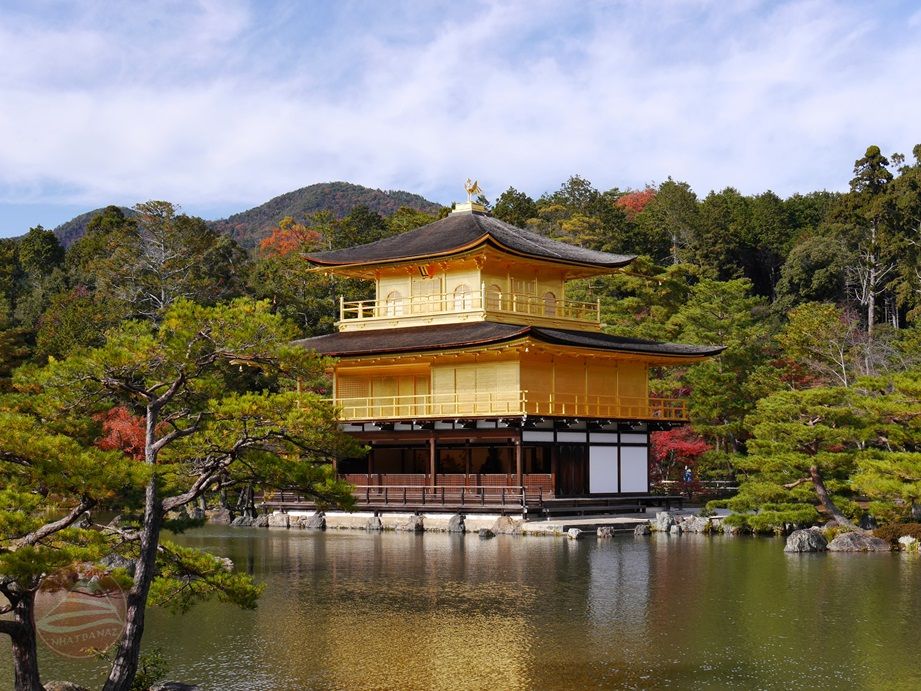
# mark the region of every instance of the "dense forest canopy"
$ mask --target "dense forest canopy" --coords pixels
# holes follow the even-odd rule
[[[868,479],[885,467],[885,460],[861,461],[868,454],[919,454],[919,437],[883,433],[885,425],[910,424],[894,413],[903,407],[918,420],[917,396],[914,389],[921,356],[921,144],[908,157],[871,146],[842,177],[850,180],[847,193],[808,192],[783,199],[770,191],[748,196],[731,187],[700,196],[685,183],[671,179],[643,190],[598,189],[578,174],[536,199],[511,187],[487,203],[498,218],[556,239],[599,250],[640,255],[626,272],[572,284],[570,297],[601,300],[606,330],[624,335],[728,346],[721,357],[691,368],[657,371],[653,383],[658,392],[690,396],[693,435],[660,436],[660,443],[675,445],[656,452],[662,478],[677,464],[696,463],[699,477],[731,477],[743,480],[742,504],[754,508],[762,499],[778,506],[819,505],[814,495],[784,488],[806,470],[801,460],[785,464],[786,474],[770,470],[758,459],[777,458],[771,436],[784,424],[798,424],[812,405],[863,405],[881,417],[862,415],[833,446],[847,451],[847,463],[815,450],[816,472],[827,471],[830,496],[853,515],[858,497],[877,496],[879,514],[907,512],[915,499],[884,497],[884,482]],[[305,188],[217,225],[182,214],[168,202],[147,202],[129,210],[110,206],[85,219],[85,230],[66,249],[52,232],[36,226],[21,238],[0,241],[0,389],[10,389],[11,373],[25,363],[42,364],[103,343],[105,332],[129,318],[157,323],[176,301],[188,300],[207,306],[244,296],[268,300],[276,314],[294,323],[303,336],[332,331],[337,297],[370,298],[368,284],[310,271],[303,255],[317,248],[342,248],[398,234],[430,222],[448,212],[409,194],[383,193],[390,205],[350,204],[358,187],[339,183]],[[245,249],[236,240],[260,243]],[[897,390],[907,398],[892,401]]]

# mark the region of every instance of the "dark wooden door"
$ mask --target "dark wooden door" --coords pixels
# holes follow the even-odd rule
[[[588,495],[588,445],[560,445],[556,448],[557,456],[557,479],[556,496],[561,497]]]

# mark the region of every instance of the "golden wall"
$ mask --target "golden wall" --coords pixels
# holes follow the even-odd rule
[[[647,364],[641,361],[597,358],[520,349],[473,362],[475,355],[446,361],[437,357],[411,365],[395,365],[338,367],[335,382],[335,397],[350,408],[343,411],[350,417],[392,417],[404,415],[480,415],[521,413],[555,415],[589,415],[605,417],[646,417],[648,413]]]
[[[422,298],[432,295],[444,295],[453,296],[458,289],[464,286],[472,293],[479,294],[483,285],[505,297],[513,293],[540,296],[550,293],[559,300],[564,298],[564,284],[562,274],[556,275],[545,267],[523,263],[509,268],[489,264],[481,269],[472,260],[453,263],[445,269],[436,264],[429,267],[430,276],[426,277],[413,268],[395,268],[384,271],[376,280],[377,300],[387,300],[389,296],[404,298]]]

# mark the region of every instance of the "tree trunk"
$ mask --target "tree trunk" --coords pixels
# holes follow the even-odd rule
[[[129,691],[137,671],[144,627],[148,595],[155,571],[155,565],[163,516],[157,479],[154,475],[146,486],[144,516],[140,534],[140,550],[132,587],[127,597],[126,624],[109,676],[102,691]],[[156,410],[148,407],[146,425],[145,463],[152,465],[156,464],[155,432],[158,415]]]
[[[137,562],[133,585],[127,597],[126,624],[108,679],[103,687],[104,691],[129,691],[137,671],[145,620],[146,608],[149,591],[154,576],[156,558],[159,545],[159,537],[162,520],[156,480],[152,479],[148,484],[146,493],[145,512],[140,538],[140,554]]]
[[[14,669],[14,682],[16,691],[43,691],[39,673],[37,651],[36,631],[34,617],[34,601],[35,595],[33,591],[18,592],[10,599],[13,607],[13,618],[4,622],[3,631],[10,635]]]
[[[822,505],[840,526],[848,528],[855,531],[862,532],[847,518],[843,515],[837,507],[828,493],[819,469],[816,465],[812,465],[809,469],[810,477],[814,486],[817,495]]]

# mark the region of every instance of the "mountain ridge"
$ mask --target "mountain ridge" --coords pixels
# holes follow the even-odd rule
[[[289,215],[299,222],[320,211],[328,211],[338,218],[345,216],[356,206],[365,206],[383,216],[389,216],[404,206],[428,213],[437,213],[443,206],[420,195],[400,190],[383,190],[341,181],[312,184],[277,196],[261,204],[220,219],[206,221],[208,226],[218,232],[228,235],[245,248],[253,248],[266,237],[282,218]],[[54,233],[66,248],[71,245],[86,233],[86,228],[92,218],[104,209],[100,208],[79,215],[55,227]],[[131,213],[129,209],[121,208],[127,214]]]

